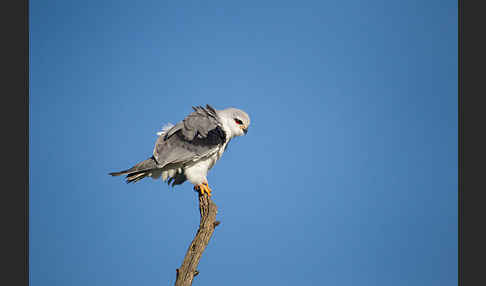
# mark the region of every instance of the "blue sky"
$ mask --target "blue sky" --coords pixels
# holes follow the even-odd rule
[[[197,196],[189,182],[172,189],[160,181],[148,180],[128,185],[106,173],[127,168],[151,155],[158,130],[166,123],[182,120],[194,105],[212,104],[217,110],[232,106],[248,111],[252,121],[248,135],[233,140],[224,155],[208,175],[220,222],[200,262],[194,285],[457,285],[457,1],[183,1],[87,1],[30,1],[30,285],[170,285],[199,224]]]

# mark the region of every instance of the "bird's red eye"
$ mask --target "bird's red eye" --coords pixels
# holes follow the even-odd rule
[[[240,125],[244,123],[240,120],[235,118],[234,121],[238,124]]]

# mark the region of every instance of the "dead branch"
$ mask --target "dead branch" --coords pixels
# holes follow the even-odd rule
[[[188,286],[192,285],[193,278],[200,272],[196,269],[198,265],[203,252],[208,244],[215,228],[221,222],[216,221],[217,207],[215,203],[206,195],[199,194],[200,225],[197,232],[187,251],[182,264],[176,271],[176,279],[175,286]]]

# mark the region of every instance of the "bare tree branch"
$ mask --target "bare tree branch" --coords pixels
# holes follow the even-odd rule
[[[216,226],[219,225],[219,221],[216,221],[217,207],[215,203],[206,195],[199,194],[200,225],[196,235],[190,245],[187,251],[181,267],[176,270],[177,272],[175,286],[188,286],[192,285],[193,278],[200,272],[196,269],[198,265],[203,252],[208,244]]]

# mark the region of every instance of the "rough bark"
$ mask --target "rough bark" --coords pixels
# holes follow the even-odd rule
[[[176,279],[175,286],[191,286],[194,278],[198,274],[197,267],[203,252],[208,244],[216,226],[220,223],[216,221],[217,207],[215,203],[206,195],[199,195],[200,225],[196,235],[190,245],[187,251],[182,264],[176,271]]]

